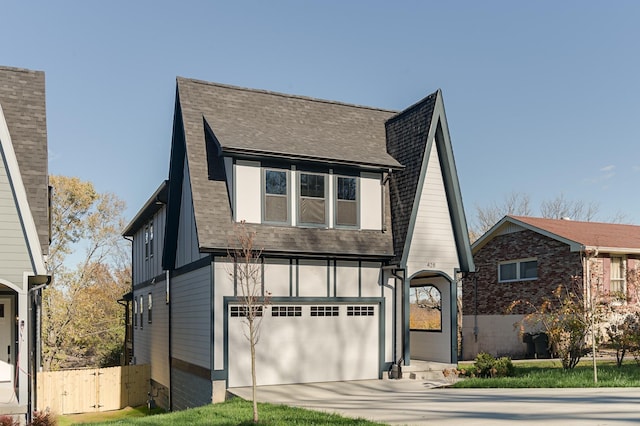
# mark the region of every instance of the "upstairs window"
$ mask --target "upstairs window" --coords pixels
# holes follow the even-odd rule
[[[612,256],[610,259],[611,266],[610,270],[610,292],[614,295],[622,299],[626,293],[626,282],[625,263],[623,257],[617,256]]]
[[[501,282],[517,281],[537,279],[537,259],[525,259],[515,261],[501,262],[498,266],[498,281]]]
[[[299,178],[299,198],[298,209],[299,223],[305,225],[327,225],[327,216],[326,211],[327,207],[326,198],[326,194],[325,175],[320,174],[300,173]]]
[[[358,222],[359,211],[358,206],[358,192],[357,179],[354,177],[345,177],[337,176],[335,180],[336,192],[335,222],[337,226],[358,227]]]
[[[288,213],[289,209],[288,194],[288,172],[280,170],[264,169],[264,192],[263,215],[263,221],[267,223],[289,223]]]
[[[148,240],[149,252],[149,257],[153,257],[154,253],[154,229],[153,222],[149,222],[149,236]]]
[[[149,257],[149,226],[150,225],[146,224],[144,230],[144,247],[145,259],[148,259]]]

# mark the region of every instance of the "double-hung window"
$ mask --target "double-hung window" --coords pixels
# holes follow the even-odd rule
[[[298,223],[305,225],[327,225],[327,193],[326,176],[322,174],[318,174],[301,172],[299,175],[299,191],[298,214]]]
[[[354,177],[336,176],[335,181],[335,224],[338,226],[353,227],[357,227],[359,222],[358,189],[358,180]]]
[[[153,257],[154,253],[154,227],[153,222],[150,222],[149,225],[148,230],[149,234],[148,238],[149,256],[149,257]]]
[[[537,259],[524,259],[522,260],[501,262],[498,266],[498,282],[504,282],[537,279]]]
[[[610,261],[611,265],[610,270],[611,270],[610,277],[610,292],[617,296],[621,296],[626,294],[625,283],[625,267],[624,258],[620,256],[611,256]]]
[[[284,224],[289,223],[289,209],[288,172],[283,170],[265,169],[263,177],[264,200],[263,205],[263,221],[266,223],[280,223]]]

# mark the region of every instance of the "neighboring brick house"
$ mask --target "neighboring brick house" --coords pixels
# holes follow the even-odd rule
[[[477,271],[465,277],[463,288],[463,359],[472,359],[480,352],[517,357],[524,356],[526,349],[519,328],[515,326],[526,314],[525,307],[521,305],[510,311],[509,306],[516,300],[526,300],[538,307],[558,286],[578,282],[586,292],[585,277],[591,276],[592,287],[596,286],[601,295],[610,295],[616,304],[637,304],[638,298],[636,282],[640,256],[640,226],[512,216],[506,216],[471,246]],[[590,258],[591,262],[585,262],[585,256]]]

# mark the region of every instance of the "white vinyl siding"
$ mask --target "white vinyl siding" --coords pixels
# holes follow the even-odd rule
[[[421,270],[442,270],[450,276],[454,276],[454,271],[459,268],[458,256],[448,203],[436,143],[433,141],[427,163],[422,165],[426,168],[426,175],[420,196],[414,224],[413,233],[407,236],[410,246],[407,259],[408,275]]]
[[[5,161],[0,156],[0,264],[1,278],[10,281],[19,287],[23,286],[23,277],[25,272],[33,273],[33,268],[31,264],[26,238],[21,225],[18,209],[16,205],[14,196],[7,173],[4,167]]]

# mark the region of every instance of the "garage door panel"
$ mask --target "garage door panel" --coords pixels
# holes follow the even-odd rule
[[[257,380],[259,385],[290,383],[304,383],[328,381],[369,379],[378,377],[379,361],[379,340],[378,305],[370,305],[354,314],[353,305],[337,305],[303,305],[299,316],[272,316],[273,308],[281,312],[280,305],[276,307],[267,307],[261,325],[260,340],[256,347]],[[244,318],[230,317],[228,325],[229,347],[229,387],[251,386],[250,368],[250,345],[244,334],[247,326]],[[316,307],[315,314],[321,316],[312,316],[312,307]]]

